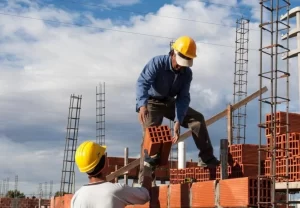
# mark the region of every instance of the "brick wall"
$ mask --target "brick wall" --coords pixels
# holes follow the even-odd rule
[[[214,180],[202,182],[163,185],[151,188],[151,200],[145,204],[141,205],[129,205],[125,208],[148,208],[152,207],[159,208],[174,208],[172,207],[181,208],[185,207],[196,208],[213,208],[217,206],[216,201],[220,201],[220,206],[227,207],[243,207],[254,206],[257,202],[257,185],[258,180],[256,178],[248,177],[222,180]],[[72,196],[73,195],[69,194],[62,197],[51,198],[51,208],[69,208],[69,207]],[[271,191],[270,181],[267,178],[260,182],[263,193],[260,199],[261,202],[270,201]],[[220,192],[220,197],[216,199],[217,193],[216,195],[218,189]]]
[[[20,208],[38,208],[39,204],[39,199],[21,198],[17,199],[11,198],[0,198],[0,208],[15,208],[13,207]],[[41,202],[41,206],[43,206],[46,208],[48,208],[50,205],[50,200],[42,199]]]
[[[52,197],[51,200],[50,208],[70,208],[70,204],[73,194],[65,194],[64,196]]]

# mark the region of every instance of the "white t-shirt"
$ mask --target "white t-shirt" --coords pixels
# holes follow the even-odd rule
[[[71,201],[71,208],[123,208],[127,205],[136,204],[143,204],[147,203],[150,199],[149,193],[147,189],[143,187],[131,187],[125,184],[106,182],[100,182],[98,183],[88,184],[84,185],[78,190],[74,194]]]

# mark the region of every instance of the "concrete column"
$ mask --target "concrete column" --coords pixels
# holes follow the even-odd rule
[[[178,169],[182,169],[185,168],[186,164],[186,158],[185,145],[184,141],[180,142],[178,144]]]

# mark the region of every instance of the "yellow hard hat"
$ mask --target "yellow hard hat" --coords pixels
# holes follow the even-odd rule
[[[172,46],[176,55],[176,60],[179,65],[184,66],[192,66],[193,64],[193,60],[196,56],[197,58],[196,51],[196,44],[194,40],[191,37],[187,36],[181,36],[176,40]]]
[[[84,141],[77,149],[75,155],[75,161],[80,171],[80,172],[84,172],[87,173],[93,171],[99,162],[102,156],[105,154],[106,150],[106,146],[97,144],[96,142],[90,141]]]

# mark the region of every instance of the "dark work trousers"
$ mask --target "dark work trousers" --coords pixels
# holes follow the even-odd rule
[[[204,116],[199,112],[189,107],[185,117],[181,126],[185,128],[190,128],[192,131],[192,136],[196,146],[199,151],[198,157],[200,157],[204,162],[214,157],[213,153],[213,149],[205,122]],[[145,132],[145,128],[152,126],[158,126],[162,124],[164,117],[171,120],[175,120],[175,98],[167,101],[162,101],[154,99],[149,99],[147,107],[149,113],[146,122],[143,126],[143,132]],[[143,136],[141,147],[141,156],[143,156],[143,149],[142,151],[144,137]],[[141,160],[140,167],[141,169],[143,166],[143,160]],[[154,178],[155,180],[155,175]]]

